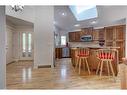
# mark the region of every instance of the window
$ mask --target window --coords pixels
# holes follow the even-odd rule
[[[88,19],[95,18],[99,15],[97,13],[97,9],[95,5],[87,5],[83,6],[69,6],[70,9],[77,20],[78,21],[87,20]]]
[[[28,35],[28,52],[31,52],[32,48],[31,46],[32,42],[32,34],[30,32]]]
[[[66,36],[61,36],[61,45],[66,45]]]
[[[22,40],[23,42],[23,46],[22,44],[23,48],[23,52],[26,52],[26,33],[24,33],[22,34],[23,38]]]

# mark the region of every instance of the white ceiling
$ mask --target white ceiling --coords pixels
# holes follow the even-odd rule
[[[54,9],[54,14],[55,26],[59,27],[61,30],[66,31],[71,31],[76,30],[81,28],[90,27],[101,27],[110,25],[119,24],[123,24],[125,23],[125,19],[127,16],[127,6],[97,6],[98,16],[98,18],[95,18],[87,20],[81,21],[77,21],[74,16],[70,10],[68,6],[55,6]],[[73,26],[76,24],[80,24],[80,26],[78,27]],[[93,21],[97,21],[96,22],[95,24],[90,23]],[[65,15],[64,16],[60,14],[65,13]]]
[[[9,22],[15,26],[33,26],[33,23],[27,21],[14,17],[6,15],[6,21]]]

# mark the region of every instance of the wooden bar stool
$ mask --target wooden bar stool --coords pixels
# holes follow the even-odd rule
[[[85,63],[87,68],[87,69],[90,75],[90,71],[87,59],[89,56],[89,48],[78,48],[76,51],[76,64],[75,69],[78,68],[79,68],[79,75],[81,71],[81,66],[83,63],[85,69]]]
[[[96,73],[97,75],[100,69],[100,77],[101,77],[103,69],[103,64],[106,63],[108,72],[108,76],[110,76],[110,69],[114,79],[115,79],[115,74],[113,69],[112,62],[115,58],[115,49],[99,49],[97,52],[97,57],[100,61],[97,67],[97,69]]]

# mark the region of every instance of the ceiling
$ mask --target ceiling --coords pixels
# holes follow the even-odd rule
[[[6,21],[9,22],[15,26],[33,26],[33,23],[27,21],[17,18],[10,16],[6,15]]]
[[[54,22],[55,26],[59,27],[62,31],[69,31],[69,32],[79,29],[87,27],[100,27],[116,24],[121,24],[125,23],[125,19],[127,16],[127,6],[97,6],[98,16],[99,17],[87,20],[81,21],[77,21],[73,14],[72,13],[68,6],[55,6],[54,9]],[[78,24],[81,26],[76,26],[74,25]],[[95,23],[92,22],[95,21]],[[63,14],[64,12],[64,16]]]

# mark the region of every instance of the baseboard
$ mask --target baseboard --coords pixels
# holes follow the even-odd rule
[[[44,66],[40,65],[42,66],[38,66],[38,68],[51,68],[51,65],[42,65]]]

